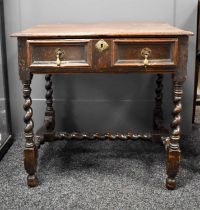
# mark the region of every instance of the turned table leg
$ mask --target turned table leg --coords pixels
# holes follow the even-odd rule
[[[163,79],[163,75],[161,74],[157,74],[156,87],[155,94],[156,92],[155,103],[155,104],[153,116],[153,129],[156,130],[161,130],[163,126],[163,115],[162,104],[163,92],[162,94],[163,87],[163,83],[162,85]]]
[[[55,112],[53,108],[53,98],[52,94],[53,96],[52,82],[51,78],[52,76],[51,74],[47,74],[46,76],[45,74],[46,86],[45,84],[46,92],[46,96],[45,94],[46,100],[46,108],[44,122],[45,127],[47,131],[53,131],[55,126]]]
[[[37,186],[38,184],[38,180],[36,175],[37,163],[37,149],[34,140],[34,135],[33,130],[34,124],[32,118],[32,114],[33,112],[31,107],[32,101],[30,96],[31,92],[31,88],[30,87],[32,76],[31,79],[23,81],[23,96],[25,100],[24,104],[23,108],[24,107],[25,112],[24,121],[26,125],[24,129],[25,140],[26,140],[24,151],[24,167],[28,174],[27,181],[28,186],[33,187]]]
[[[171,124],[172,131],[171,132],[169,145],[167,149],[167,172],[166,187],[171,190],[175,189],[176,185],[176,181],[175,178],[178,172],[180,163],[181,153],[179,142],[180,140],[181,130],[180,132],[181,115],[182,107],[181,100],[183,92],[182,88],[183,82],[178,82],[174,81],[173,99],[174,105],[175,105],[172,113],[173,117],[173,120]]]

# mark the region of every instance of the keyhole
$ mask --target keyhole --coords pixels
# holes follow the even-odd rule
[[[101,43],[101,48],[103,48],[103,43]]]

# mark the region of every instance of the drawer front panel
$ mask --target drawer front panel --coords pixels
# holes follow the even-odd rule
[[[144,54],[141,52],[147,49],[150,51],[147,57],[146,63],[147,62],[148,62],[147,68],[149,67],[148,66],[153,67],[174,67],[177,65],[178,39],[173,38],[151,39],[143,39],[140,38],[136,39],[119,39],[113,40],[113,47],[112,66],[125,67],[137,67],[144,66],[145,60]]]
[[[91,68],[92,59],[91,46],[91,40],[79,39],[74,40],[65,39],[67,40],[64,39],[60,40],[27,40],[27,51],[28,66],[32,68],[40,68],[44,67],[53,68],[87,68]]]

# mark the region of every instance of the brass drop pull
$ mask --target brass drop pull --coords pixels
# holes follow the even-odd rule
[[[144,61],[143,62],[146,69],[149,64],[149,60],[148,59],[151,53],[151,49],[147,48],[143,48],[141,52],[142,57],[144,57]]]
[[[60,60],[60,56],[59,52],[56,56],[56,62],[57,66],[60,66],[61,62]]]
[[[148,55],[145,55],[144,64],[146,67],[149,63],[148,58]]]
[[[59,66],[61,65],[61,59],[62,59],[64,55],[64,51],[63,50],[59,48],[59,49],[56,50],[56,65]]]

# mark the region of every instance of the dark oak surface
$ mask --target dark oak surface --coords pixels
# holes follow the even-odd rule
[[[83,37],[87,36],[91,37],[102,36],[109,37],[107,36],[114,37],[119,37],[126,36],[124,37],[135,36],[165,36],[163,35],[169,36],[188,35],[192,35],[193,33],[188,31],[182,30],[165,23],[151,22],[125,22],[119,23],[113,22],[115,23],[105,23],[83,24],[68,24],[46,25],[41,25],[35,26],[31,28],[18,33],[12,34],[12,36],[21,37],[74,37],[79,36]]]
[[[182,30],[164,23],[147,23],[139,22],[129,23],[110,23],[88,24],[45,25],[37,26],[12,35],[18,37],[18,45],[19,75],[23,85],[23,94],[25,101],[23,107],[25,111],[24,121],[25,125],[24,131],[26,142],[24,152],[24,165],[28,175],[27,180],[28,186],[33,187],[38,184],[37,173],[37,156],[38,150],[41,144],[57,140],[82,140],[87,139],[92,140],[96,139],[101,140],[151,140],[162,141],[165,146],[167,154],[167,172],[166,187],[169,189],[175,189],[176,185],[175,179],[179,169],[181,154],[179,142],[181,138],[181,129],[180,129],[182,105],[181,100],[183,93],[183,84],[186,78],[187,72],[188,44],[188,37],[192,32]],[[99,133],[90,134],[86,133],[59,133],[54,131],[55,123],[55,111],[53,107],[53,101],[52,74],[69,74],[79,73],[134,73],[157,74],[155,97],[155,106],[153,112],[153,131],[144,135],[131,132],[126,134],[122,133],[107,133],[103,134]],[[42,135],[35,135],[33,132],[34,125],[32,117],[31,82],[34,74],[46,74],[45,81],[46,79],[46,109],[44,119],[44,130]],[[162,102],[163,76],[167,73],[172,75],[173,91],[172,98],[174,105],[172,115],[171,132],[164,128],[163,123],[163,117]]]

